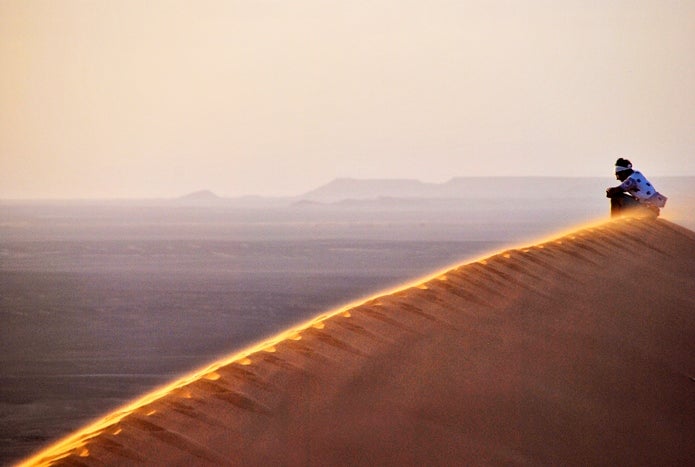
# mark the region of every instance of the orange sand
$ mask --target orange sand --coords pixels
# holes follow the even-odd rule
[[[28,460],[28,464],[103,465],[255,465],[574,464],[655,464],[686,465],[695,457],[695,233],[663,220],[623,219],[587,228],[531,247],[515,249],[453,269],[415,285],[324,316],[153,393]]]

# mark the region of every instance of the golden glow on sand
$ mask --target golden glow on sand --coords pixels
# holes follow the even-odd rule
[[[122,419],[156,400],[179,389],[183,398],[190,398],[192,394],[184,387],[200,379],[217,380],[220,376],[217,370],[233,363],[247,366],[253,363],[250,357],[259,352],[275,352],[277,345],[286,340],[301,340],[301,332],[309,328],[324,329],[326,320],[334,316],[351,317],[350,310],[380,297],[413,288],[427,289],[426,283],[435,279],[446,282],[446,272],[461,266],[475,263],[486,265],[490,258],[501,255],[506,258],[511,258],[510,250],[529,252],[530,248],[527,244],[516,248],[506,248],[500,253],[486,254],[470,261],[449,266],[430,275],[346,305],[336,310],[324,313],[309,321],[298,325],[228,357],[215,362],[137,399],[52,445],[19,464],[23,466],[36,465],[47,465],[56,460],[77,452],[80,456],[89,456],[89,451],[85,446],[89,440],[108,430],[115,434],[121,433],[121,429],[116,426]],[[544,248],[544,244],[554,243],[562,245],[562,240],[575,239],[579,229],[597,228],[601,225],[606,225],[616,222],[630,222],[631,218],[621,218],[613,221],[600,220],[576,227],[541,240],[535,244],[536,248]],[[151,411],[146,415],[152,415],[156,411]]]

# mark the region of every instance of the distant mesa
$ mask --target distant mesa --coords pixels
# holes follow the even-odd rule
[[[348,199],[355,200],[375,199],[387,197],[409,197],[428,196],[430,189],[430,184],[424,183],[417,180],[405,179],[364,179],[338,178],[316,189],[304,194],[301,198],[305,200],[332,203]]]
[[[565,177],[456,177],[442,183],[430,183],[412,179],[363,179],[339,178],[302,195],[299,199],[323,203],[336,203],[344,201],[359,202],[371,201],[380,203],[410,200],[469,200],[476,199],[481,200],[507,198],[511,199],[544,200],[554,198],[575,199],[584,199],[592,193],[600,193],[606,188],[606,178],[596,177],[575,178]]]

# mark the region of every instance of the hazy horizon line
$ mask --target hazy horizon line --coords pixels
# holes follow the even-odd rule
[[[368,178],[353,177],[347,176],[334,178],[322,184],[304,190],[299,194],[276,195],[269,195],[250,193],[234,195],[220,194],[215,190],[208,188],[195,189],[179,194],[156,196],[72,196],[40,196],[30,197],[0,196],[0,202],[48,202],[71,201],[164,201],[181,200],[193,195],[206,193],[221,200],[231,200],[249,198],[272,200],[299,198],[319,189],[323,188],[337,181],[345,180],[367,182],[415,182],[423,185],[442,186],[457,180],[466,179],[607,179],[611,184],[614,179],[612,175],[601,176],[587,175],[469,175],[467,176],[455,176],[443,182],[429,182],[414,178],[395,177],[391,178],[378,177]],[[679,178],[695,178],[695,174],[679,175],[652,175],[650,179]]]

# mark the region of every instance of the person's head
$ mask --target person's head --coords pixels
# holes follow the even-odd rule
[[[631,162],[629,160],[622,158],[618,158],[615,164],[615,175],[617,180],[624,181],[633,173],[632,166]]]

